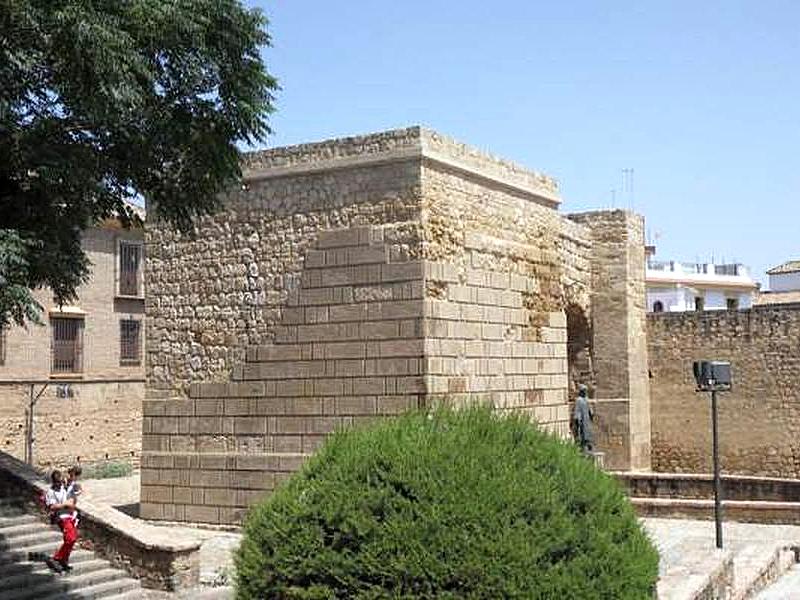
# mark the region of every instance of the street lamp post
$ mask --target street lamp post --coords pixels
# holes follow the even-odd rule
[[[699,361],[694,363],[693,370],[698,392],[711,392],[712,447],[715,527],[716,548],[723,549],[722,523],[721,483],[719,457],[718,410],[717,392],[731,391],[732,387],[731,367],[729,362],[717,361]]]

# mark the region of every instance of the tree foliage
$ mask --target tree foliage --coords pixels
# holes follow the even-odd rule
[[[238,0],[0,0],[0,231],[0,326],[10,319],[21,322],[37,313],[29,289],[49,285],[59,303],[74,299],[76,287],[89,276],[90,266],[80,247],[81,231],[100,220],[114,216],[128,226],[137,219],[127,202],[147,198],[150,214],[188,231],[193,217],[216,209],[218,193],[240,176],[238,143],[252,144],[263,141],[270,131],[268,120],[277,83],[266,70],[259,51],[270,42],[263,13],[243,7]]]
[[[658,575],[658,554],[640,524],[631,505],[613,478],[593,466],[577,449],[536,429],[522,417],[506,418],[481,408],[457,412],[442,410],[429,415],[417,413],[382,422],[371,428],[335,434],[299,473],[249,513],[236,559],[237,599],[246,600],[265,598],[307,599],[376,598],[562,598],[636,600],[652,597]]]

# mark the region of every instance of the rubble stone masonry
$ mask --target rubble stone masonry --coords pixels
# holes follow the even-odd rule
[[[800,478],[800,321],[800,304],[771,307],[758,307],[743,311],[723,311],[650,315],[647,320],[652,397],[652,445],[654,470],[663,471],[702,473],[711,471],[711,427],[709,394],[696,394],[691,362],[697,360],[730,360],[734,382],[733,392],[718,395],[721,468],[726,473],[793,478]]]
[[[569,372],[566,307],[585,316],[591,314],[592,248],[590,227],[559,216],[557,188],[553,180],[421,128],[409,129],[253,153],[245,164],[246,186],[227,195],[223,212],[198,220],[195,238],[184,237],[154,222],[147,224],[148,380],[143,422],[142,513],[145,518],[228,523],[240,522],[246,509],[296,469],[333,430],[440,402],[489,401],[497,410],[525,412],[556,435],[569,436]],[[624,212],[608,217],[624,230],[630,225]],[[629,321],[620,318],[617,329],[624,337]],[[628,261],[626,251],[608,260]]]

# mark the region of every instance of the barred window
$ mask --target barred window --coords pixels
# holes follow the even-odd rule
[[[83,319],[75,318],[51,317],[52,334],[51,343],[51,369],[53,373],[81,373],[83,368],[82,360],[83,356],[83,335],[84,323]]]
[[[119,294],[126,296],[141,296],[141,272],[143,253],[143,248],[142,244],[133,242],[120,241],[119,246]]]
[[[141,323],[139,320],[127,319],[120,321],[120,361],[122,365],[139,365],[141,362]]]

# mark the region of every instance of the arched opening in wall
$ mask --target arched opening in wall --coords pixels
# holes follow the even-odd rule
[[[588,386],[591,393],[595,386],[595,381],[592,363],[592,339],[591,324],[584,308],[576,304],[569,304],[565,309],[567,321],[567,350],[570,397],[574,397],[577,393],[578,385],[582,383]]]
[[[653,305],[653,312],[655,313],[659,313],[664,312],[664,306],[662,302],[660,301],[656,301]]]

